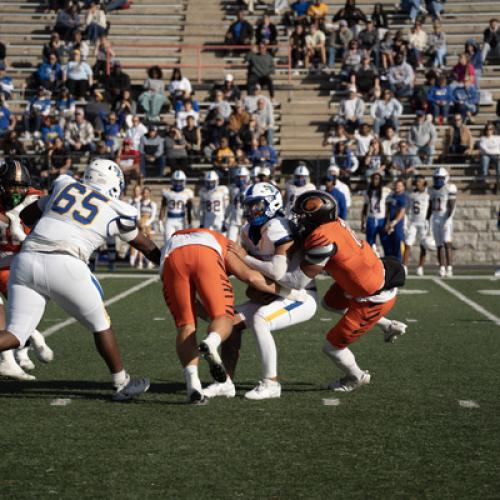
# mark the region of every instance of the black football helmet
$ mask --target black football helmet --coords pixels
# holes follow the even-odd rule
[[[295,202],[292,210],[296,220],[295,221],[301,233],[306,234],[311,232],[320,225],[328,223],[337,220],[338,216],[337,204],[335,199],[329,194],[325,192],[317,190],[305,192],[298,197]]]
[[[28,167],[25,161],[23,160],[6,159],[4,163],[0,167],[0,194],[2,203],[6,209],[11,209],[20,204],[24,199],[31,184],[31,178]]]

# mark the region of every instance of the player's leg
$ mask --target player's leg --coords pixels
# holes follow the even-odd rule
[[[207,337],[199,344],[200,351],[209,365],[211,374],[217,382],[224,383],[228,377],[218,350],[221,343],[231,335],[234,318],[234,294],[232,285],[226,273],[222,260],[218,254],[209,248],[199,246],[198,251],[198,261],[193,279],[198,295],[210,318]]]
[[[443,236],[445,256],[446,268],[446,277],[453,277],[453,253],[452,244],[453,228],[451,220],[447,220],[443,226]]]
[[[204,389],[204,393],[206,397],[211,398],[220,396],[225,397],[234,397],[236,393],[236,389],[233,382],[238,362],[241,345],[242,334],[246,327],[245,318],[253,316],[260,306],[252,301],[248,301],[241,305],[237,306],[237,314],[235,314],[231,333],[221,344],[221,358],[226,371],[227,378],[224,383],[214,382]]]
[[[426,253],[427,251],[425,243],[426,238],[427,234],[426,227],[423,225],[418,227],[417,236],[419,242],[420,252],[419,259],[419,263],[416,274],[419,276],[424,276],[424,268],[426,257]]]
[[[193,260],[196,256],[196,247],[184,247],[176,250],[168,256],[163,265],[162,281],[163,285],[163,293],[166,304],[173,316],[177,327],[176,352],[183,368],[187,389],[188,401],[193,404],[202,404],[204,400],[202,386],[198,371],[199,354],[196,336],[195,295],[196,291],[190,279],[190,269],[193,265]]]
[[[11,350],[0,353],[0,375],[9,376],[8,374],[16,375],[13,378],[20,380],[34,380],[34,377],[24,372],[24,370],[31,370],[35,367],[33,363],[29,358],[27,353],[28,347],[24,347],[16,350]],[[0,291],[4,297],[7,297],[7,291],[10,269],[5,267],[4,269],[0,269]],[[6,317],[3,299],[0,298],[0,330],[4,330],[6,325]]]
[[[257,387],[245,394],[246,399],[258,400],[281,397],[281,387],[278,381],[278,373],[277,369],[278,361],[277,350],[272,331],[277,331],[306,321],[313,317],[317,309],[317,294],[311,291],[305,301],[295,301],[284,299],[280,299],[259,308],[253,316],[246,321],[255,337],[262,365],[262,380]]]
[[[111,326],[110,319],[103,303],[103,293],[99,283],[87,267],[84,262],[73,257],[53,254],[39,255],[43,268],[43,283],[38,286],[45,289],[44,293],[69,314],[79,321],[89,330],[93,333],[96,349],[105,362],[110,372],[115,392],[113,396],[115,400],[127,400],[148,390],[149,386],[149,379],[132,379],[126,371],[123,366],[118,344]]]
[[[349,392],[370,382],[370,374],[359,367],[353,354],[348,347],[366,333],[384,316],[391,310],[396,300],[395,296],[384,304],[360,303],[350,299],[347,311],[338,323],[327,335],[327,340],[324,346],[324,352],[330,357],[337,367],[343,371],[345,376],[329,385],[331,389],[342,392]]]
[[[376,221],[373,217],[368,217],[366,223],[366,229],[365,234],[366,240],[371,247],[375,246],[376,242],[377,226]]]
[[[432,226],[435,242],[436,248],[439,267],[439,275],[442,277],[446,276],[445,258],[444,245],[444,224],[442,218],[439,216],[433,216],[432,221]]]
[[[405,271],[409,274],[407,268],[411,254],[411,248],[414,244],[416,239],[417,227],[413,224],[409,224],[405,236],[405,245],[403,259],[403,263],[405,267]]]

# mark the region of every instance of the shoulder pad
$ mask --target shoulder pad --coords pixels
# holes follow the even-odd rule
[[[448,187],[448,191],[450,195],[456,195],[457,193],[457,188],[455,184],[449,184]]]
[[[305,253],[305,260],[312,264],[326,264],[331,257],[335,255],[337,251],[337,247],[335,243],[330,243],[325,246],[320,246],[309,248]]]
[[[278,246],[293,240],[292,231],[288,220],[283,217],[275,217],[267,222],[264,228],[269,239],[276,246]]]
[[[113,210],[121,217],[134,219],[138,217],[138,212],[136,207],[122,201],[121,200],[111,199],[110,205]]]
[[[327,247],[333,243],[329,237],[325,234],[321,227],[316,229],[306,237],[304,244],[304,248],[308,251],[311,249],[318,247]]]

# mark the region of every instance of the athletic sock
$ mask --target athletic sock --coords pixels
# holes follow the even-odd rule
[[[391,324],[391,320],[388,319],[384,317],[381,317],[376,324],[380,327],[381,330],[385,332],[385,331]]]
[[[15,359],[14,352],[16,352],[12,349],[10,350],[4,351],[0,353],[0,361],[2,361],[6,363],[7,364],[12,364],[17,365],[17,361]]]
[[[359,380],[362,376],[364,372],[359,367],[356,362],[354,355],[348,348],[339,349],[330,344],[330,342],[326,341],[324,345],[323,350],[332,360],[338,368],[342,370],[346,375],[351,376]]]
[[[112,377],[113,385],[117,388],[122,387],[127,385],[130,379],[129,375],[127,373],[123,368],[120,372],[114,373],[113,372]]]
[[[221,338],[219,334],[217,332],[213,331],[214,332],[210,332],[204,340],[204,342],[214,349],[218,349],[221,343]]]
[[[40,348],[44,347],[46,344],[44,336],[37,330],[35,330],[31,333],[30,338],[30,340],[33,344],[34,347]]]
[[[201,382],[199,378],[198,371],[198,365],[189,365],[184,368],[184,374],[186,382],[188,395],[190,395],[193,391],[197,391],[203,395]]]
[[[269,324],[258,312],[249,323],[250,328],[255,337],[262,365],[262,379],[273,379],[277,377],[277,351],[275,342],[271,332]]]

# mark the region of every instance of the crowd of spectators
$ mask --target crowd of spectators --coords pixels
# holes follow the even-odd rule
[[[178,69],[170,70],[168,77],[158,65],[150,67],[140,90],[132,88],[130,79],[107,35],[110,29],[109,11],[131,6],[126,1],[112,0],[104,4],[92,1],[82,4],[54,1],[50,6],[58,11],[50,40],[42,48],[42,61],[30,79],[25,94],[29,100],[21,117],[9,111],[8,101],[22,89],[14,89],[13,80],[6,72],[6,47],[0,44],[0,131],[4,154],[38,153],[36,168],[48,181],[59,172],[74,172],[83,155],[99,155],[116,159],[123,169],[128,181],[146,176],[163,176],[178,168],[188,172],[194,162],[212,163],[222,178],[237,166],[279,168],[279,159],[275,148],[275,93],[273,77],[280,54],[278,47],[278,29],[267,11],[252,26],[241,9],[224,36],[229,54],[241,56],[247,65],[247,86],[239,87],[230,73],[212,87],[206,102],[199,102],[190,80]],[[274,6],[288,32],[293,68],[334,72],[338,75],[338,93],[343,96],[325,139],[332,149],[332,163],[338,166],[345,178],[355,172],[367,175],[376,170],[386,171],[389,175],[410,178],[422,163],[429,164],[439,161],[461,163],[477,156],[483,176],[492,167],[498,168],[499,136],[494,123],[487,124],[480,140],[474,141],[470,128],[479,109],[480,83],[483,66],[500,55],[500,25],[494,18],[484,32],[484,44],[469,39],[454,65],[450,66],[445,33],[440,22],[444,7],[440,1],[404,0],[400,11],[413,22],[410,32],[390,31],[384,6],[377,4],[369,15],[358,8],[353,0],[333,14],[322,0],[298,0],[293,2],[276,1]],[[408,132],[400,135],[400,121],[404,112],[415,114],[415,119]],[[446,126],[441,156],[436,156],[437,126]],[[421,23],[427,14],[433,18],[432,32],[427,33]],[[417,71],[425,71],[425,84],[415,85]],[[164,115],[167,111],[174,116],[166,127]],[[256,4],[249,0],[246,4],[251,12]]]

